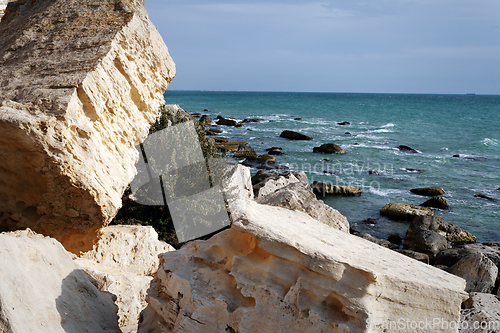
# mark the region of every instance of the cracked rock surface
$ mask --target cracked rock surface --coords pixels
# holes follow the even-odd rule
[[[98,230],[109,223],[120,207],[122,193],[133,178],[138,154],[134,147],[147,136],[148,130],[164,102],[163,93],[175,74],[175,66],[159,33],[149,20],[142,0],[105,1],[99,0],[58,0],[52,1],[20,0],[9,4],[0,23],[0,148],[0,232],[29,228],[39,233],[56,238],[69,250],[75,253],[91,249]]]

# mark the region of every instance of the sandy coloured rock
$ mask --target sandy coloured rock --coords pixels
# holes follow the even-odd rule
[[[206,241],[193,241],[180,250],[162,255],[160,268],[148,295],[148,304],[139,327],[139,332],[328,332],[380,332],[382,328],[368,327],[367,320],[372,323],[382,325],[395,318],[404,318],[415,321],[438,317],[448,321],[458,321],[461,303],[469,296],[463,291],[466,281],[457,277],[356,237],[331,228],[302,213],[242,200],[237,200],[230,205],[233,221],[232,228],[224,231]]]
[[[412,204],[402,203],[388,203],[381,209],[380,214],[388,216],[390,218],[400,220],[412,220],[418,216],[434,216],[434,210],[424,207],[420,207]]]
[[[117,308],[109,294],[100,292],[89,280],[86,274],[77,264],[72,261],[72,255],[64,249],[62,245],[54,239],[37,234],[29,230],[0,234],[0,332],[13,333],[38,332],[62,333],[67,332],[120,332],[118,325]]]
[[[67,249],[76,253],[90,248],[98,230],[109,223],[120,207],[123,191],[136,174],[134,165],[139,156],[134,146],[144,139],[164,102],[163,93],[175,74],[175,66],[159,33],[149,20],[142,0],[104,1],[63,0],[50,1],[20,0],[10,4],[0,24],[0,144],[0,176],[3,181],[0,185],[0,232],[30,227],[35,231],[58,239]]]
[[[78,258],[74,260],[91,278],[92,283],[101,291],[113,294],[115,298],[115,303],[118,307],[118,323],[122,333],[136,332],[141,312],[146,306],[146,294],[154,275],[157,271],[159,263],[158,254],[175,251],[173,247],[164,242],[158,240],[158,235],[152,227],[146,226],[134,226],[114,225],[101,229],[100,237],[94,246],[93,250],[83,254]]]

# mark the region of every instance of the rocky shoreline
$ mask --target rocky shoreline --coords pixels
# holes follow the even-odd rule
[[[287,153],[277,146],[259,154],[245,143],[222,138],[207,142],[194,127],[213,124],[211,117],[201,117],[199,122],[176,105],[165,107],[163,93],[175,75],[175,66],[161,37],[149,20],[142,0],[102,1],[58,0],[50,1],[20,0],[9,3],[0,24],[0,53],[0,168],[0,211],[0,331],[8,333],[41,332],[159,332],[392,332],[392,322],[407,322],[398,332],[415,332],[414,326],[435,319],[456,325],[445,331],[458,332],[458,324],[482,320],[497,321],[499,286],[500,243],[476,243],[473,235],[432,214],[429,209],[391,205],[392,211],[414,217],[404,239],[395,234],[387,241],[353,231],[347,218],[318,198],[317,194],[362,196],[358,189],[333,187],[317,183],[312,187],[305,173],[281,167],[274,156]],[[211,177],[200,191],[221,190],[222,214],[231,224],[201,239],[186,241],[178,250],[158,238],[158,232],[148,225],[108,225],[117,214],[126,194],[140,163],[147,164],[149,183],[161,180],[159,191],[165,200],[164,172],[153,178],[146,155],[142,142],[155,129],[173,128],[182,123],[193,130],[196,151],[201,169],[211,168]],[[260,170],[252,178],[249,167],[202,155],[216,146]],[[341,154],[343,150],[331,142],[316,148],[316,153]],[[240,126],[261,121],[252,117],[241,123],[220,117],[218,126]],[[291,140],[310,140],[299,133],[283,133]],[[210,210],[213,206],[203,201],[194,208]],[[175,151],[166,157],[175,162],[182,152]],[[217,134],[217,128],[211,127],[206,134]],[[184,199],[199,195],[182,193]]]

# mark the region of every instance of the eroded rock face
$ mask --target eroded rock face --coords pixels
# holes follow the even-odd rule
[[[51,1],[20,0],[10,4],[0,24],[0,145],[0,231],[16,230],[29,227],[37,232],[57,238],[69,250],[77,253],[91,248],[98,229],[107,225],[120,207],[123,191],[133,178],[138,154],[134,146],[144,139],[160,108],[164,104],[163,93],[175,74],[175,66],[161,37],[148,18],[142,0],[104,1],[61,0]]]
[[[460,305],[468,296],[464,291],[465,281],[457,277],[361,239],[326,226],[303,213],[260,204],[247,200],[236,200],[230,205],[233,221],[232,229],[225,230],[207,241],[193,241],[180,250],[162,255],[160,269],[152,284],[139,332],[355,332],[382,331],[380,326],[395,318],[405,318],[416,321],[438,317],[448,321],[459,321]]]
[[[481,253],[475,253],[463,258],[449,269],[449,272],[465,279],[467,283],[466,288],[466,292],[471,292],[490,293],[494,289],[498,274],[498,268],[488,257]]]
[[[86,274],[77,264],[73,262],[70,254],[55,240],[26,230],[0,234],[0,332],[13,333],[36,332],[52,332],[56,333],[73,332],[120,332],[117,317],[117,308],[108,294],[102,293],[90,282]]]
[[[136,332],[141,311],[147,306],[146,299],[146,294],[154,275],[157,271],[159,263],[158,255],[175,250],[172,246],[158,240],[158,235],[152,227],[138,226],[109,226],[101,230],[101,236],[94,246],[93,250],[85,253],[74,261],[89,275],[92,282],[100,291],[114,294],[115,303],[118,307],[118,323],[122,333]]]
[[[462,311],[461,322],[462,329],[460,329],[460,333],[473,333],[496,332],[500,331],[500,300],[496,295],[475,292],[470,294],[470,299],[464,303],[465,307]]]

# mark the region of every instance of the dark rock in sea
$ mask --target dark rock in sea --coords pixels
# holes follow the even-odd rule
[[[266,155],[259,155],[258,157],[254,158],[246,158],[241,164],[245,166],[252,167],[262,170],[280,170],[285,171],[289,170],[289,168],[285,166],[276,164],[276,160],[270,160],[265,158],[261,158]]]
[[[354,143],[353,145],[357,146],[361,144],[358,143]]]
[[[369,170],[366,172],[370,175],[379,175],[381,174],[377,171],[373,170]]]
[[[454,158],[458,158],[461,156],[458,154],[453,155]]]
[[[314,153],[336,154],[344,154],[345,152],[341,147],[335,144],[331,143],[325,143],[327,144],[323,144],[319,147],[314,147],[313,150]]]
[[[242,123],[253,123],[264,122],[265,120],[266,119],[256,118],[247,118],[243,120]]]
[[[425,171],[421,169],[405,168],[404,170],[409,173],[421,173]]]
[[[211,125],[213,121],[212,121],[211,117],[207,115],[203,115],[200,119],[199,122],[200,124],[205,125]]]
[[[466,281],[466,285],[465,292],[472,292],[489,293],[493,291],[498,275],[498,268],[493,261],[491,261],[488,257],[481,253],[474,253],[462,258],[449,269],[449,273],[456,275],[465,279]]]
[[[236,120],[223,118],[223,117],[220,118],[218,117],[217,125],[232,126],[239,127],[244,125],[238,123]]]
[[[424,188],[420,188],[412,189],[409,191],[411,192],[418,195],[425,196],[436,196],[443,195],[445,192],[443,188],[439,187],[428,187]]]
[[[396,251],[404,255],[414,259],[418,261],[420,261],[426,264],[429,264],[430,259],[428,255],[423,253],[418,252],[406,249],[397,249]]]
[[[337,125],[341,125],[342,126],[346,125],[350,125],[350,122],[344,121],[345,122],[341,122],[337,123]]]
[[[424,207],[429,207],[447,210],[451,209],[450,208],[447,202],[446,198],[445,198],[441,196],[435,196],[420,205]]]
[[[320,161],[329,162],[332,160],[328,159],[323,159]]]
[[[376,224],[378,219],[368,218],[362,221],[363,222],[369,224]]]
[[[343,134],[347,135],[351,135],[351,133],[350,132],[346,132]]]
[[[400,235],[397,233],[393,233],[389,235],[387,240],[392,243],[398,245],[400,245],[402,243],[402,239]]]
[[[433,216],[435,212],[431,209],[427,208],[405,203],[388,203],[381,209],[380,214],[388,217],[395,220],[412,220],[418,216]]]
[[[336,172],[328,171],[324,170],[323,173],[326,174],[334,175],[335,173]]]
[[[500,188],[495,189],[498,191],[500,191]]]
[[[217,143],[216,146],[218,148],[222,151],[229,152],[234,152],[238,151],[240,145],[242,144],[246,144],[249,142],[239,141],[232,141],[228,142],[225,142]]]
[[[196,113],[191,113],[192,116],[197,118],[201,116],[201,113],[195,112]]]
[[[223,119],[225,118],[220,115],[219,115],[215,118],[218,119]]]
[[[318,195],[329,195],[352,196],[361,196],[362,190],[356,187],[352,186],[340,186],[326,183],[317,181],[314,181],[311,185],[314,193]]]
[[[497,199],[487,196],[483,194],[475,194],[474,197],[479,198],[488,199],[486,200],[494,201],[498,201]]]
[[[408,146],[404,145],[401,145],[397,147],[400,151],[402,151],[410,153],[419,153],[418,151]]]
[[[409,249],[414,251],[428,254],[431,260],[435,258],[437,254],[444,250],[452,247],[452,243],[462,242],[460,243],[474,243],[477,238],[468,232],[446,221],[442,218],[438,216],[421,216],[416,218],[411,222],[406,234],[403,244],[403,249]]]
[[[223,131],[217,129],[211,128],[206,131],[206,135],[212,136],[215,135],[222,133]]]
[[[211,110],[206,109],[202,110],[205,112],[209,112]]]
[[[286,130],[280,134],[280,137],[285,138],[291,140],[312,140],[312,138],[308,136],[297,132]]]
[[[285,154],[282,150],[274,149],[270,149],[272,150],[267,150],[267,151],[269,155],[280,156]]]
[[[302,120],[302,118],[294,118],[294,120],[299,121],[297,120]]]

